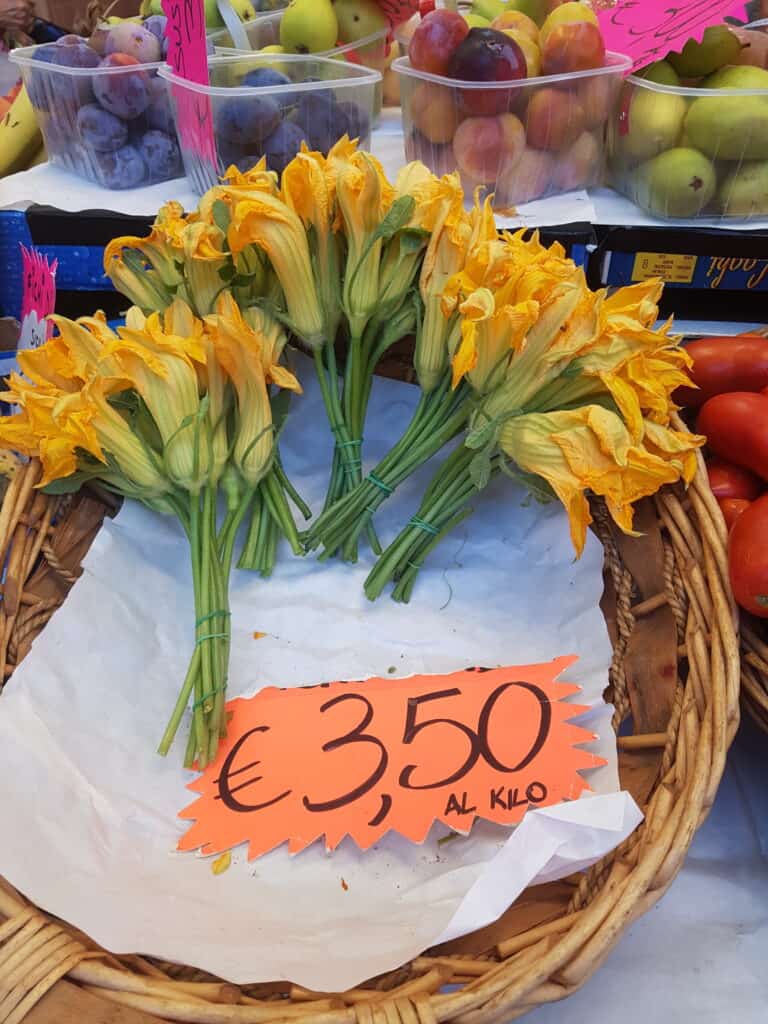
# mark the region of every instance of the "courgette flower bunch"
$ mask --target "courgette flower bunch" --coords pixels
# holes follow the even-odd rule
[[[113,332],[100,315],[74,321],[52,316],[57,332],[39,348],[18,353],[21,374],[12,374],[7,399],[19,407],[17,414],[0,420],[0,444],[13,451],[39,459],[43,468],[39,486],[59,494],[74,491],[88,481],[96,481],[113,492],[178,518],[189,541],[195,602],[194,649],[183,685],[160,745],[160,753],[167,753],[188,707],[192,714],[184,764],[203,768],[214,759],[226,730],[225,703],[230,641],[228,586],[238,528],[273,467],[276,449],[270,386],[299,392],[299,381],[279,362],[282,346],[271,326],[245,318],[229,292],[223,292],[210,315],[199,319],[181,298],[174,298],[161,314],[131,307],[124,326]]]

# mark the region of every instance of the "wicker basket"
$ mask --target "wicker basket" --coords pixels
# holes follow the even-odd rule
[[[484,930],[428,952],[389,975],[342,994],[313,993],[285,983],[236,987],[186,968],[129,956],[111,957],[69,926],[47,917],[0,882],[0,1023],[95,1022],[102,1024],[142,1024],[158,1018],[212,1024],[299,1021],[309,1024],[431,1024],[458,1020],[465,1024],[504,1024],[542,1003],[560,1000],[581,986],[608,954],[627,926],[656,903],[680,868],[694,834],[712,804],[739,716],[739,641],[727,581],[725,528],[701,463],[690,491],[668,490],[638,508],[639,540],[615,533],[603,508],[595,508],[595,525],[604,545],[606,589],[602,603],[615,649],[608,698],[615,703],[621,780],[646,813],[645,821],[621,847],[584,874],[527,890],[499,921]],[[33,491],[39,468],[32,463],[12,481],[0,513],[0,547],[8,561],[0,619],[6,678],[28,651],[33,639],[63,599],[107,510],[99,500],[86,494],[58,503]]]
[[[768,622],[742,614],[741,621],[741,659],[742,703],[749,714],[764,731],[768,732]]]

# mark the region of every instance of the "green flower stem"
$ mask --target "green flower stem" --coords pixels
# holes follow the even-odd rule
[[[261,484],[265,502],[272,516],[280,527],[281,532],[289,542],[294,555],[299,556],[304,554],[304,550],[286,498],[275,473],[271,469]]]
[[[190,698],[200,667],[200,647],[196,646],[191,659],[186,676],[171,717],[158,747],[158,753],[163,756],[167,755],[174,740]]]
[[[422,565],[432,550],[438,546],[447,534],[451,532],[463,521],[471,515],[473,510],[470,506],[459,509],[446,523],[437,535],[428,539],[418,550],[413,552],[404,572],[400,575],[392,594],[394,600],[403,603],[408,603],[410,599],[414,585]]]
[[[309,520],[312,515],[311,509],[303,500],[293,485],[285,471],[278,452],[274,465],[274,471],[283,490],[302,515],[305,520]]]
[[[445,521],[449,521],[456,511],[456,506],[469,481],[469,464],[475,453],[461,445],[451,454],[435,476],[418,510],[418,518],[433,525],[437,531],[441,530],[441,514],[445,514]],[[419,527],[409,522],[388,547],[371,571],[364,585],[366,596],[371,600],[375,600],[390,580],[397,578],[406,568],[409,561],[414,562],[413,553],[428,539],[434,539]]]
[[[193,584],[196,618],[198,620],[207,613],[201,568],[201,503],[199,494],[191,494],[189,499],[190,503],[190,511],[189,515]],[[207,763],[208,735],[201,699],[206,691],[205,688],[210,681],[205,678],[205,660],[201,655],[201,670],[195,678],[194,691],[195,702],[193,713],[195,736],[195,748],[190,758],[189,744],[185,761],[185,767],[192,768],[195,751],[206,751],[205,761],[198,766],[202,769]],[[195,633],[196,647],[199,647],[198,640],[202,634],[202,626],[196,625]]]

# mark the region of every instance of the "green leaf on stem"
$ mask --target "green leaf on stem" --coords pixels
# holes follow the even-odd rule
[[[416,204],[413,196],[406,195],[395,200],[387,214],[374,233],[374,238],[389,239],[398,231],[404,228],[412,216]]]
[[[492,468],[491,453],[491,448],[485,448],[476,455],[471,461],[469,465],[469,474],[473,484],[479,490],[484,489],[490,481]]]

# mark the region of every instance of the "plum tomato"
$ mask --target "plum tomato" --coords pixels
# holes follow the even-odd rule
[[[736,521],[742,513],[752,504],[749,500],[740,498],[725,498],[717,500],[726,523],[726,527],[730,531]]]
[[[697,409],[713,396],[729,392],[757,392],[768,386],[768,339],[758,335],[733,336],[702,338],[686,345],[686,351],[693,360],[693,366],[689,373],[696,388],[679,388],[674,392],[673,400],[679,405]]]
[[[739,515],[730,532],[728,557],[730,581],[736,601],[743,609],[761,618],[768,618],[768,542],[768,495],[763,495]]]
[[[753,472],[764,480],[768,480],[768,396],[745,392],[735,392],[715,396],[709,399],[700,410],[697,421],[698,432],[706,435],[709,449],[722,459]]]
[[[712,459],[707,464],[710,488],[717,499],[744,499],[751,501],[759,497],[765,488],[764,482],[749,470],[720,459]]]

